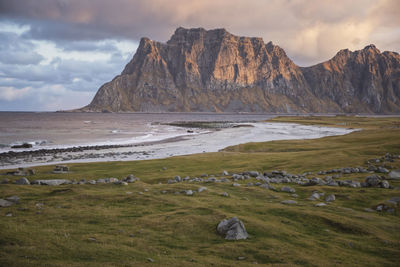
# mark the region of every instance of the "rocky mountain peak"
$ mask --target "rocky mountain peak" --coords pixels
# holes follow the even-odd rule
[[[164,43],[142,38],[136,53],[120,75],[101,87],[90,105],[81,110],[86,111],[136,111],[155,112],[176,111],[237,112],[272,112],[276,113],[335,112],[394,113],[400,112],[400,56],[394,52],[381,53],[374,45],[370,45],[361,50],[353,52],[347,49],[340,50],[332,59],[314,66],[302,68],[293,63],[282,48],[269,41],[266,45],[262,38],[237,36],[230,33],[223,28],[210,30],[199,28],[188,29],[181,27],[176,29],[170,40]]]

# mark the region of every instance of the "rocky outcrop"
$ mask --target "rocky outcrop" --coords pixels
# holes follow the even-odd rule
[[[197,111],[210,112],[264,112],[285,113],[332,112],[400,113],[400,56],[393,52],[381,52],[372,45],[362,50],[354,52],[342,50],[331,60],[311,67],[303,68],[296,65],[288,58],[284,50],[270,42],[266,44],[261,38],[240,37],[231,34],[224,29],[206,30],[201,28],[193,29],[178,28],[168,42],[164,43],[154,41],[143,37],[133,59],[128,63],[122,73],[101,87],[91,103],[80,111],[127,112],[165,112]]]

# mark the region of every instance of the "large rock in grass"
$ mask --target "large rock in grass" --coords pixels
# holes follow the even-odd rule
[[[1,199],[0,200],[0,207],[8,207],[14,204],[13,202],[7,200]]]
[[[400,169],[398,170],[392,170],[388,175],[388,179],[400,179]]]
[[[366,176],[365,183],[368,187],[374,187],[378,186],[381,180],[379,176],[375,174],[367,177]]]
[[[23,177],[15,181],[16,184],[21,185],[30,185],[30,181],[25,177]]]
[[[236,217],[234,217],[230,219],[225,219],[220,222],[217,227],[217,232],[221,235],[225,236],[225,239],[230,240],[235,240],[246,239],[248,238],[248,234],[243,223]]]
[[[54,179],[50,180],[35,180],[31,183],[33,184],[44,185],[55,186],[67,184],[71,184],[71,181],[67,179]]]

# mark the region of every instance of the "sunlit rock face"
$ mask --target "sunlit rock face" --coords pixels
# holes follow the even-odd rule
[[[157,42],[143,37],[133,58],[126,66],[122,73],[109,82],[101,86],[93,100],[89,105],[81,109],[82,111],[141,112],[188,112],[192,111],[209,112],[258,112],[291,113],[327,112],[396,113],[400,112],[400,55],[393,52],[381,52],[372,45],[358,51],[342,50],[329,61],[310,67],[299,67],[288,58],[284,50],[270,42],[266,44],[261,38],[240,37],[231,34],[224,29],[206,30],[201,28],[191,29],[178,28],[167,43]]]

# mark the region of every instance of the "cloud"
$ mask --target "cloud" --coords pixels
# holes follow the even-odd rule
[[[344,48],[359,49],[373,42],[382,50],[400,50],[397,34],[400,24],[398,13],[400,2],[396,0],[330,0],[320,1],[298,0],[272,0],[268,1],[252,0],[209,0],[197,1],[175,0],[110,0],[71,0],[67,1],[41,0],[30,1],[20,0],[1,2],[0,7],[5,18],[21,23],[28,23],[31,29],[25,33],[26,38],[53,40],[57,42],[64,40],[101,40],[115,38],[137,40],[141,37],[146,36],[156,40],[166,41],[177,26],[215,28],[225,27],[234,34],[263,37],[265,41],[271,41],[283,47],[296,62],[304,65],[316,63],[330,58],[337,51]],[[90,43],[78,43],[73,49],[90,49]],[[383,30],[389,33],[383,36],[374,34]],[[98,46],[96,49],[107,49]]]
[[[0,32],[0,62],[8,64],[16,64],[21,65],[38,64],[45,58],[33,50],[35,46],[32,42],[28,40],[20,39],[18,35],[14,33],[4,32]]]
[[[381,50],[400,51],[400,0],[321,0],[196,0],[192,1],[180,0],[38,0],[32,1],[20,0],[0,1],[0,83],[1,107],[12,108],[12,102],[15,109],[34,108],[33,104],[40,105],[39,109],[50,108],[49,103],[57,103],[60,107],[55,109],[64,109],[72,104],[56,99],[69,99],[73,102],[74,97],[92,95],[105,82],[110,80],[121,71],[134,52],[141,37],[148,37],[154,40],[167,41],[177,27],[203,27],[207,29],[224,28],[236,35],[262,37],[266,42],[271,41],[285,49],[288,55],[297,65],[308,66],[330,59],[339,50],[345,48],[356,50],[373,43]],[[52,94],[52,90],[63,93]]]
[[[132,52],[138,45],[130,41],[113,40],[91,41],[66,41],[60,44],[49,41],[26,39],[25,34],[30,27],[22,29],[16,25],[3,23],[0,29],[0,110],[38,110],[42,111],[77,108],[87,105],[91,100],[99,87],[104,83],[110,80],[122,71],[124,66],[132,57]]]
[[[0,100],[10,101],[13,100],[24,98],[29,92],[30,88],[28,87],[20,89],[16,89],[10,86],[8,87],[0,86]]]

